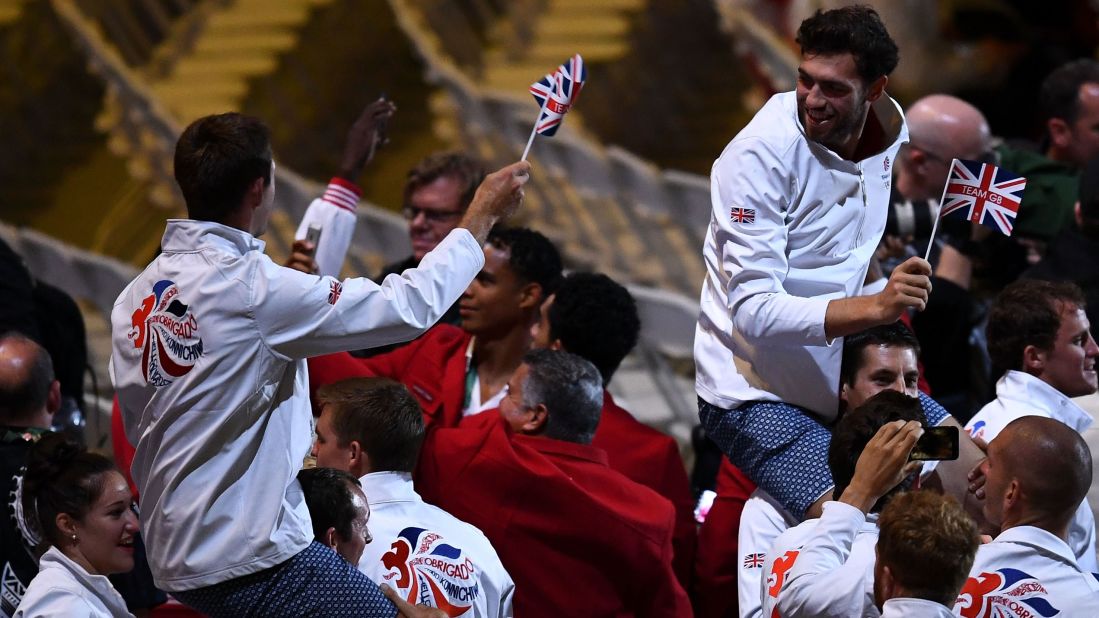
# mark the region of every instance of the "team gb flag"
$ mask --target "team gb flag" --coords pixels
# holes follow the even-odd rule
[[[561,123],[564,116],[575,103],[587,77],[586,68],[580,55],[576,54],[553,73],[532,84],[529,90],[542,109],[534,130],[539,134],[550,136],[554,135]]]
[[[1026,179],[990,164],[965,160],[954,159],[941,203],[940,217],[963,218],[992,228],[1008,236],[1012,234],[1014,221],[1018,212],[1026,184]]]

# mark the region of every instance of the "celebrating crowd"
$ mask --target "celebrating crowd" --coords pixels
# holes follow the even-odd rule
[[[1076,60],[1054,71],[1039,89],[1049,131],[1037,149],[996,143],[979,109],[946,94],[927,95],[904,111],[888,93],[889,76],[903,56],[874,9],[855,6],[818,12],[800,25],[797,89],[774,95],[717,158],[711,174],[712,215],[702,253],[706,268],[694,348],[699,417],[706,442],[723,453],[719,467],[699,456],[691,487],[676,440],[636,420],[606,389],[642,331],[637,305],[627,288],[602,273],[566,272],[555,244],[536,230],[508,226],[534,168],[522,161],[485,175],[476,159],[460,153],[430,154],[409,172],[403,197],[413,254],[371,278],[338,278],[355,228],[361,171],[373,160],[397,107],[383,98],[369,104],[351,128],[338,174],[305,213],[287,264],[275,264],[263,251],[277,183],[268,130],[261,120],[232,112],[200,118],[185,129],[175,148],[174,168],[189,218],[168,220],[159,254],[118,297],[112,315],[111,379],[115,389],[114,462],[49,429],[62,398],[50,354],[31,334],[0,335],[0,471],[9,491],[0,613],[15,616],[113,616],[175,614],[221,616],[826,616],[1099,616],[1099,577],[1093,512],[1087,500],[1095,466],[1083,434],[1094,420],[1078,398],[1096,395],[1098,347],[1090,332],[1099,279],[1099,61]],[[964,220],[936,219],[953,158],[1009,169],[1028,178],[1018,215],[990,230],[981,200],[999,202],[989,179]]]

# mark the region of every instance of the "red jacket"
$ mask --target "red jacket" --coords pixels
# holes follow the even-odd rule
[[[456,427],[462,420],[462,408],[465,395],[466,351],[472,336],[459,327],[438,324],[412,343],[388,353],[365,359],[355,358],[345,353],[317,357],[309,360],[310,389],[313,394],[320,386],[353,377],[382,376],[400,381],[408,387],[424,411],[427,427]],[[675,569],[685,589],[690,587],[696,543],[696,529],[693,517],[693,503],[686,471],[674,439],[637,421],[631,414],[616,404],[610,394],[605,392],[601,420],[592,444],[606,451],[612,468],[634,481],[654,490],[672,502],[676,510],[675,547]]]
[[[676,440],[636,420],[629,412],[617,405],[610,393],[605,391],[601,419],[591,445],[607,452],[610,467],[635,482],[647,486],[671,501],[676,511],[675,530],[673,542],[675,551],[674,568],[684,589],[690,589],[697,538],[690,485]]]
[[[425,499],[483,530],[516,583],[515,614],[527,618],[542,616],[691,616],[689,602],[672,569],[672,536],[675,510],[667,500],[608,467],[606,453],[595,447],[538,437],[512,435],[502,418],[479,414],[457,428],[431,430],[422,450],[416,485]]]
[[[346,353],[327,355],[309,359],[310,391],[312,395],[321,386],[352,377],[377,376],[387,377],[401,382],[408,388],[423,409],[427,426],[455,427],[461,420],[465,393],[466,360],[465,353],[472,336],[461,328],[440,323],[409,344],[387,353],[364,359],[356,358]]]

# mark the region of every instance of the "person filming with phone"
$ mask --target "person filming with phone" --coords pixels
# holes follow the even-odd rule
[[[924,431],[926,420],[918,399],[892,390],[884,390],[841,417],[833,432],[828,454],[828,465],[835,483],[836,500],[824,503],[822,518],[804,522],[780,535],[769,552],[760,591],[764,616],[814,616],[844,618],[852,616],[878,615],[872,585],[876,543],[878,538],[877,515],[894,495],[915,485],[920,464],[910,457]]]

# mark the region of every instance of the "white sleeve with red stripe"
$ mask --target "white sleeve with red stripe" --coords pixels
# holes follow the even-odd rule
[[[313,201],[304,215],[295,235],[295,239],[301,240],[306,238],[309,227],[319,227],[322,231],[314,256],[320,276],[338,277],[349,247],[356,223],[356,208],[362,192],[357,185],[341,178],[333,178],[328,185],[323,196]]]

